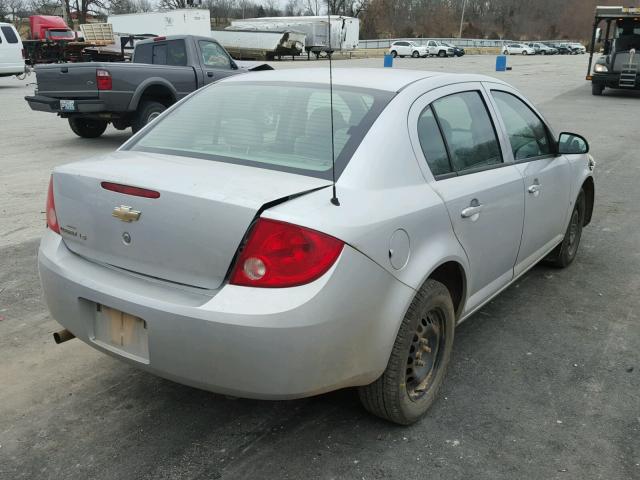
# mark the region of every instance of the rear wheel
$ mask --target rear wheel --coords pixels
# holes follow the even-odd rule
[[[161,113],[165,111],[167,107],[163,104],[156,101],[143,101],[139,106],[132,122],[132,129],[134,133],[140,130],[150,122],[157,118]]]
[[[582,230],[584,223],[586,207],[586,202],[584,190],[580,190],[564,238],[561,244],[556,247],[546,260],[552,265],[559,268],[564,268],[570,265],[576,257],[581,238]]]
[[[381,377],[371,384],[359,388],[359,396],[365,408],[373,414],[395,423],[406,425],[416,422],[422,417],[434,401],[441,385],[450,359],[453,342],[455,319],[454,308],[449,291],[442,283],[429,279],[417,293],[402,322],[391,353],[387,367]]]
[[[80,117],[70,117],[68,120],[70,127],[75,134],[83,138],[96,138],[102,135],[107,128],[108,122],[104,120]]]
[[[604,93],[605,85],[600,83],[592,83],[592,94],[596,96],[600,96]]]

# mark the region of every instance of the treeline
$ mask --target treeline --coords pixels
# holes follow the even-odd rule
[[[109,14],[145,12],[157,9],[174,9],[194,6],[209,9],[215,25],[221,27],[227,25],[231,19],[275,16],[324,15],[328,8],[332,13],[359,17],[361,21],[361,39],[412,37],[457,37],[460,31],[463,10],[462,36],[467,38],[548,39],[570,38],[587,40],[590,34],[595,5],[613,5],[626,3],[622,0],[289,0],[283,5],[279,0],[161,0],[157,2],[153,0],[0,0],[0,20],[16,22],[32,14],[44,14],[65,15],[78,23],[85,23],[90,16],[102,18]]]

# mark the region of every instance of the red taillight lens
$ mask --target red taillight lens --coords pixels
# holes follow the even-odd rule
[[[53,180],[51,176],[50,180],[48,190],[46,206],[46,210],[47,224],[48,228],[57,233],[60,234],[60,230],[59,228],[55,206],[53,187]]]
[[[324,274],[335,262],[342,251],[344,243],[337,239],[314,230],[287,223],[260,218],[249,234],[247,241],[234,266],[229,283],[236,285],[272,288],[292,287],[305,284],[315,280]]]
[[[96,69],[96,82],[98,90],[112,90],[112,78],[110,72],[106,70],[100,69]]]
[[[27,58],[26,51],[24,48],[21,50],[22,56],[22,58],[26,60]]]
[[[119,184],[108,182],[101,182],[101,186],[105,189],[111,191],[128,195],[155,199],[160,197],[160,193],[156,191],[137,187]]]

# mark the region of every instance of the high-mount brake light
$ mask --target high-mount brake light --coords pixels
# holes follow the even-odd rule
[[[56,233],[60,234],[60,230],[56,213],[53,186],[53,178],[51,175],[49,184],[45,212],[46,210],[47,227]]]
[[[156,36],[158,37],[154,37],[153,40],[155,42],[159,41],[163,41],[166,40],[166,36]]]
[[[288,223],[260,218],[253,227],[243,248],[236,261],[231,274],[230,283],[234,285],[270,288],[280,288],[297,286],[309,283],[317,279],[327,272],[336,261],[343,249],[344,243],[336,238],[314,230]]]
[[[156,191],[148,189],[114,183],[108,182],[101,182],[101,186],[105,189],[111,191],[127,195],[142,197],[147,198],[155,199],[160,197],[160,193]]]

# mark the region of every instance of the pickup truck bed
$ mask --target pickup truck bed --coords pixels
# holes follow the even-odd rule
[[[25,97],[32,110],[53,113],[68,119],[72,130],[79,136],[93,138],[100,136],[110,122],[118,129],[132,128],[136,132],[170,106],[198,88],[228,76],[271,67],[264,65],[239,66],[218,43],[210,38],[190,36],[169,36],[138,42],[134,50],[133,63],[113,63],[103,62],[36,65],[37,87],[35,95]]]

